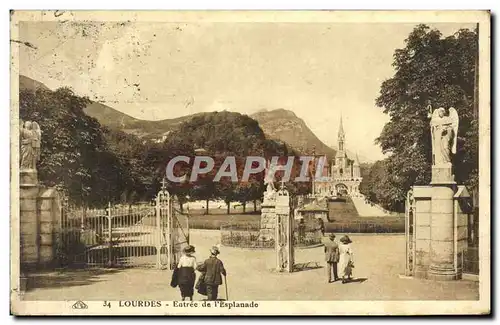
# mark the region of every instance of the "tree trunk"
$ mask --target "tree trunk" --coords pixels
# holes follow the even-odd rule
[[[254,208],[254,212],[257,212],[257,200],[254,199],[253,202]]]
[[[182,201],[178,202],[180,203],[180,211],[183,212],[183,202]]]
[[[208,215],[209,213],[209,199],[207,199],[206,202],[206,210],[205,214]]]
[[[243,213],[246,213],[246,202],[245,200],[242,204],[243,208]]]
[[[229,216],[230,212],[230,202],[226,202],[227,206],[227,213]]]

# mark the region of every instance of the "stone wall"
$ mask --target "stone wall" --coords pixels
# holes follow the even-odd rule
[[[274,239],[275,235],[276,216],[275,205],[263,205],[261,208],[260,232],[260,238],[263,240],[267,240]]]

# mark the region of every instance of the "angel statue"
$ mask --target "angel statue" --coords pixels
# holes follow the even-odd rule
[[[264,182],[267,186],[267,189],[269,190],[275,191],[276,189],[274,185],[274,181],[275,171],[276,170],[275,166],[268,163],[268,165],[266,169],[265,179]]]
[[[266,186],[265,196],[270,199],[272,199],[276,193],[276,189],[274,185],[274,180],[275,168],[273,165],[269,166],[270,164],[268,163],[265,176],[264,183]]]
[[[40,152],[41,131],[39,126],[37,122],[26,121],[20,125],[20,164],[21,169],[36,169],[36,165],[40,157],[41,150]]]
[[[440,165],[446,165],[451,164],[452,155],[456,153],[459,119],[458,114],[455,108],[451,107],[448,110],[450,114],[446,115],[446,110],[442,107],[435,109],[432,113],[432,108],[428,105],[429,112],[432,141],[433,165],[439,166]]]

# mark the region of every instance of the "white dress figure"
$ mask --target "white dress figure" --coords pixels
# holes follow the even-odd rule
[[[339,248],[339,252],[340,256],[338,265],[339,275],[342,279],[343,284],[348,280],[350,280],[352,275],[353,261],[353,251],[351,245],[351,239],[347,236],[343,236],[340,240]]]
[[[196,258],[192,255],[196,252],[194,246],[190,245],[183,249],[183,254],[180,258],[177,267],[177,274],[178,280],[177,280],[183,302],[188,296],[192,302],[193,299],[195,282],[196,278],[195,272],[197,265]]]

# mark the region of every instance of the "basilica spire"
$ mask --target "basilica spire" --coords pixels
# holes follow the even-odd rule
[[[340,118],[340,123],[339,127],[338,136],[339,139],[345,137],[345,133],[343,127],[343,125],[342,112]]]
[[[343,153],[345,149],[345,133],[343,127],[342,113],[341,112],[340,121],[340,122],[338,134],[338,148],[341,153]]]

